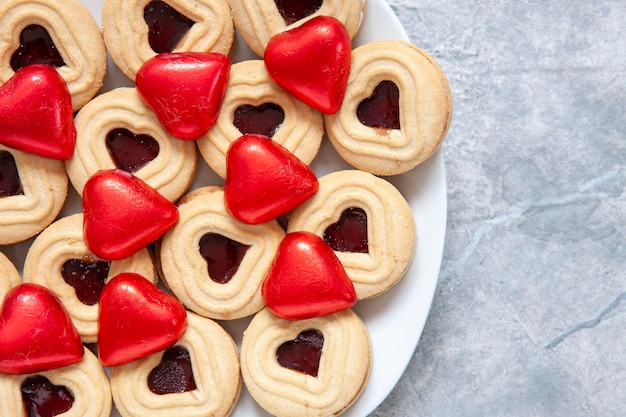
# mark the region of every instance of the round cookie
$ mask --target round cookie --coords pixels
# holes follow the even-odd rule
[[[95,355],[85,348],[84,358],[76,364],[36,374],[16,375],[11,375],[0,373],[0,390],[3,394],[3,399],[0,403],[0,416],[29,416],[25,412],[25,406],[22,397],[22,384],[36,386],[38,382],[31,378],[41,379],[42,377],[54,386],[63,387],[73,395],[73,401],[70,409],[60,415],[64,417],[109,417],[112,409],[112,398],[108,376]]]
[[[77,132],[77,140],[72,158],[66,161],[67,172],[74,188],[82,195],[83,188],[88,179],[99,170],[119,168],[136,175],[172,202],[177,200],[187,189],[193,180],[196,170],[196,148],[193,142],[178,140],[167,133],[151,110],[141,99],[135,88],[119,88],[102,94],[95,98],[78,112],[75,121]]]
[[[102,261],[90,252],[83,239],[83,213],[77,213],[60,219],[54,222],[35,238],[26,256],[23,273],[24,282],[37,283],[50,289],[61,299],[80,335],[84,343],[92,343],[97,341],[98,325],[98,299],[104,283],[122,272],[133,272],[144,276],[156,285],[158,278],[152,256],[147,249],[143,249],[132,256],[121,260],[109,262]]]
[[[369,334],[362,320],[350,309],[326,316],[294,321],[279,319],[267,309],[262,309],[253,319],[244,333],[241,348],[241,367],[244,383],[255,400],[272,415],[280,417],[298,416],[307,417],[321,417],[339,415],[354,403],[366,385],[371,368],[371,344]],[[317,349],[319,356],[319,366],[315,369],[290,358],[299,354],[298,345],[309,354]],[[306,357],[310,362],[314,362],[314,358]]]
[[[356,168],[378,175],[395,175],[408,171],[426,160],[439,148],[447,133],[451,121],[452,111],[451,91],[444,73],[436,61],[424,51],[407,42],[379,40],[365,44],[353,50],[350,74],[342,107],[333,115],[324,115],[326,132],[332,144],[343,159]],[[382,117],[383,121],[377,120],[389,111],[391,117]]]
[[[12,149],[0,144],[0,173],[6,179],[0,183],[0,245],[12,244],[23,241],[37,234],[52,222],[60,212],[67,197],[68,189],[68,179],[63,161],[40,157],[27,153]]]
[[[20,284],[21,280],[19,272],[7,256],[0,252],[0,306],[1,306],[5,296],[11,288]]]
[[[183,197],[178,207],[180,216],[177,224],[165,233],[157,250],[163,280],[178,299],[188,308],[200,315],[214,319],[227,320],[241,318],[256,313],[264,306],[261,290],[262,281],[273,260],[276,251],[284,235],[283,229],[274,221],[258,225],[249,225],[238,222],[230,216],[224,205],[224,191],[218,187],[206,187],[195,190]]]
[[[142,0],[105,0],[102,9],[102,22],[105,44],[112,59],[124,74],[133,81],[140,67],[149,59],[161,52],[218,52],[228,56],[234,41],[234,27],[230,10],[226,0],[168,0],[167,2]],[[164,33],[169,33],[169,25],[181,28],[182,37],[177,41],[171,36],[151,42],[150,38],[152,30],[145,19],[151,20],[151,12],[162,17],[158,31]],[[171,22],[179,22],[179,26]]]
[[[3,0],[0,4],[0,26],[4,34],[0,38],[0,85],[11,78],[17,69],[32,63],[46,63],[55,67],[66,82],[71,95],[74,110],[78,110],[96,94],[102,85],[106,69],[106,51],[101,31],[88,9],[79,0]],[[47,41],[54,58],[53,62],[40,57],[40,46]]]
[[[366,0],[319,0],[319,7],[304,11],[296,1],[283,1],[284,6],[280,7],[276,4],[280,2],[273,0],[228,0],[231,7],[235,26],[248,46],[258,55],[262,57],[266,46],[271,38],[278,33],[286,31],[295,27],[316,16],[322,15],[333,16],[343,23],[351,38],[355,36],[362,23]]]
[[[319,179],[319,189],[317,194],[290,213],[287,232],[308,231],[316,234],[329,243],[342,263],[348,275],[352,280],[359,299],[370,298],[381,294],[397,283],[405,274],[414,254],[416,238],[415,226],[409,204],[398,190],[388,181],[365,172],[357,170],[345,170],[327,174]]]
[[[317,154],[324,134],[323,118],[321,113],[296,99],[274,83],[261,60],[247,60],[232,65],[227,89],[217,121],[211,130],[197,141],[198,149],[206,162],[223,179],[226,175],[226,154],[231,143],[244,134],[250,133],[267,135],[285,147],[306,164],[310,164]],[[283,120],[279,123],[275,120],[280,120],[280,111],[283,115]],[[262,122],[254,123],[262,118],[267,118]],[[234,123],[242,126],[243,131]]]
[[[122,417],[168,417],[174,415],[180,417],[197,417],[201,416],[224,417],[230,415],[238,399],[242,385],[237,347],[229,334],[218,324],[210,319],[188,312],[187,321],[187,328],[183,336],[174,347],[175,351],[167,350],[111,369],[111,385],[114,402]],[[175,387],[167,387],[167,381],[162,381],[158,367],[161,366],[164,371],[168,369],[163,360],[172,353],[180,358],[180,347],[189,354],[188,360],[193,376],[193,385],[178,386],[177,392],[173,392]],[[169,372],[177,372],[178,367]]]

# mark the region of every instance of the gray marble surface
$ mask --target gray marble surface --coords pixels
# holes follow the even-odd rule
[[[448,76],[453,93],[455,109],[453,124],[443,147],[448,181],[448,223],[444,259],[431,312],[414,356],[397,387],[371,417],[414,416],[622,416],[626,414],[626,168],[626,3],[622,0],[573,1],[427,0],[388,0],[413,42],[435,56]]]

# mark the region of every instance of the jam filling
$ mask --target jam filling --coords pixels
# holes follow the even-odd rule
[[[66,283],[72,286],[75,290],[77,298],[85,305],[93,305],[97,304],[109,272],[110,264],[105,261],[95,261],[87,259],[69,259],[62,265],[61,272],[62,276]]]
[[[0,153],[0,198],[17,195],[23,195],[23,189],[14,157],[10,152],[2,150]]]
[[[106,145],[112,158],[117,167],[130,173],[134,173],[158,156],[159,152],[159,144],[155,139],[148,135],[143,134],[137,135],[124,128],[119,128],[111,131],[107,134],[106,141]]]
[[[225,284],[229,282],[236,273],[240,265],[242,260],[250,246],[242,244],[216,233],[207,233],[200,239],[199,246],[200,253],[207,263],[209,276],[215,283]]]
[[[66,387],[53,385],[48,379],[40,375],[26,377],[21,386],[22,399],[27,417],[52,417],[66,412],[71,409],[74,400],[73,396]]]
[[[43,27],[39,25],[34,24],[28,26],[23,29],[20,35],[20,43],[19,47],[13,54],[10,61],[11,68],[16,71],[28,65],[35,64],[46,64],[55,67],[63,67],[65,63],[58,51],[47,30]]]
[[[154,52],[159,53],[172,52],[182,38],[193,25],[194,21],[183,15],[163,1],[157,0],[149,2],[144,9],[144,19],[149,28],[148,35],[149,44]]]
[[[316,377],[318,376],[319,366],[324,340],[322,333],[314,329],[310,329],[302,332],[293,340],[285,342],[277,349],[276,356],[278,362],[281,366]]]
[[[150,391],[158,395],[163,395],[173,393],[180,393],[196,390],[196,385],[189,353],[186,349],[180,346],[175,346],[166,350],[163,354],[161,361],[148,375],[148,386]]]
[[[382,81],[375,89],[371,96],[360,103],[357,109],[357,116],[360,122],[369,127],[387,129],[400,129],[399,94],[399,90],[396,84],[391,81]]]
[[[357,208],[349,208],[344,211],[337,222],[331,225],[325,230],[324,237],[325,242],[335,251],[363,253],[368,253],[368,246],[367,215],[364,210]]]
[[[299,20],[311,15],[321,8],[323,0],[274,0],[279,12],[287,24],[291,24]]]
[[[257,134],[272,137],[284,121],[284,110],[279,106],[272,103],[264,103],[259,106],[247,105],[240,106],[235,110],[233,123],[242,134]]]

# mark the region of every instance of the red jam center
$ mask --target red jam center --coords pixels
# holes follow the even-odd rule
[[[148,374],[148,386],[150,391],[158,395],[163,395],[173,393],[179,393],[196,390],[196,385],[189,353],[185,348],[179,346],[175,346],[166,350],[163,354],[161,362]]]
[[[322,7],[323,0],[274,0],[279,12],[288,25],[313,14]]]
[[[187,17],[183,15],[163,1],[155,0],[148,3],[144,10],[144,19],[149,28],[148,37],[149,43],[153,51],[157,53],[172,52],[182,38],[195,22]]]
[[[84,304],[89,305],[93,305],[97,304],[109,272],[109,263],[105,261],[96,261],[76,259],[71,259],[63,263],[61,270],[62,276],[66,283],[72,286],[75,290],[77,298]]]
[[[324,339],[322,333],[317,330],[310,329],[302,332],[298,335],[296,339],[283,343],[278,349],[276,353],[276,358],[280,365],[286,368],[305,373],[314,377],[318,377],[319,364],[321,356]]]
[[[399,100],[399,91],[397,85],[391,81],[382,81],[375,89],[371,96],[360,103],[357,109],[357,116],[360,122],[369,127],[387,129],[400,129]]]
[[[66,387],[53,385],[48,379],[40,375],[26,377],[21,386],[22,399],[28,417],[52,417],[66,412],[71,409],[74,400],[73,396]]]
[[[130,173],[134,173],[158,156],[159,152],[159,144],[155,139],[148,135],[143,134],[137,135],[124,128],[118,128],[109,132],[106,138],[106,146],[117,167]]]
[[[13,54],[10,61],[12,69],[16,71],[28,65],[35,64],[46,64],[55,67],[60,67],[66,65],[55,46],[47,30],[43,27],[39,25],[34,24],[28,26],[23,29],[20,35],[20,43],[19,47]]]
[[[341,214],[339,221],[329,226],[324,233],[324,241],[335,251],[363,253],[368,253],[368,246],[367,215],[364,210],[357,208],[349,208]]]
[[[272,137],[284,121],[284,110],[279,106],[272,103],[265,103],[259,106],[247,105],[240,106],[235,110],[233,123],[242,134],[257,134]]]
[[[209,277],[215,282],[223,284],[228,283],[236,273],[249,247],[219,234],[215,233],[207,233],[200,239],[199,246],[200,253],[207,263]]]
[[[21,182],[14,157],[10,152],[2,150],[0,153],[0,198],[5,197],[24,194]]]

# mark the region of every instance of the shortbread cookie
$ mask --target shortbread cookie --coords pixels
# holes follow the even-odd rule
[[[107,49],[113,60],[127,77],[134,80],[139,68],[149,59],[159,53],[168,52],[218,52],[228,56],[234,40],[234,27],[230,10],[226,0],[170,0],[166,1],[130,0],[105,0],[102,9],[102,21],[104,38]]]
[[[261,60],[247,60],[232,65],[227,89],[217,121],[211,130],[197,141],[199,151],[210,167],[224,179],[226,175],[226,154],[231,143],[245,134],[259,134],[270,137],[290,151],[306,164],[310,164],[317,154],[324,134],[323,118],[321,113],[298,100],[274,83]]]
[[[20,284],[21,280],[20,275],[18,271],[9,258],[0,251],[0,306],[4,298],[7,293],[11,288]]]
[[[260,310],[264,304],[261,292],[261,284],[273,260],[274,255],[284,235],[284,231],[276,221],[255,225],[240,223],[230,216],[224,205],[224,191],[217,187],[205,187],[196,190],[183,197],[178,207],[180,217],[178,223],[163,236],[158,249],[159,263],[164,281],[174,294],[186,307],[203,316],[216,319],[228,320],[248,316]]]
[[[134,174],[171,201],[177,200],[187,189],[193,180],[196,169],[196,148],[193,142],[179,140],[168,134],[159,122],[154,113],[141,99],[135,88],[119,88],[97,96],[76,115],[77,140],[73,156],[66,163],[67,171],[72,185],[82,195],[83,188],[88,179],[99,170],[118,168]]]
[[[109,417],[112,409],[112,400],[110,384],[106,373],[95,355],[85,348],[83,359],[76,364],[36,374],[16,375],[0,374],[0,391],[3,399],[0,403],[0,416],[25,416],[32,415],[25,412],[34,401],[40,402],[47,397],[52,397],[54,401],[47,401],[42,407],[48,412],[44,415],[61,415],[65,417]]]
[[[242,385],[237,347],[229,334],[218,324],[210,319],[188,312],[186,332],[174,347],[127,364],[111,368],[111,386],[114,400],[117,408],[123,417],[195,417],[202,416],[225,417],[231,414],[239,396]]]
[[[447,133],[452,115],[451,91],[445,75],[435,59],[409,42],[380,40],[365,44],[353,50],[350,74],[342,107],[336,114],[324,116],[326,130],[330,140],[339,154],[350,164],[359,169],[378,175],[395,175],[408,171],[426,160],[439,148]]]
[[[123,272],[131,272],[138,273],[156,285],[158,278],[152,256],[146,248],[129,257],[121,260],[109,262],[99,259],[89,251],[83,239],[83,213],[77,213],[60,219],[54,222],[35,238],[26,256],[23,272],[24,281],[40,284],[50,289],[61,299],[80,335],[84,343],[96,342],[98,330],[98,300],[105,283],[115,276]]]
[[[371,346],[369,334],[362,320],[350,309],[330,315],[303,320],[286,320],[277,318],[267,309],[263,309],[253,319],[244,333],[241,348],[241,366],[244,383],[255,400],[272,415],[280,417],[300,416],[305,417],[338,416],[354,403],[366,385],[371,368]]]
[[[68,85],[74,110],[78,110],[96,94],[102,85],[106,69],[106,52],[101,31],[88,9],[79,0],[3,0],[0,4],[0,25],[3,34],[0,38],[0,85],[8,80],[18,69],[30,64],[43,63],[55,67]]]
[[[416,238],[414,222],[409,204],[398,190],[389,182],[366,172],[355,170],[345,170],[328,174],[320,178],[318,193],[291,213],[288,222],[288,232],[299,231],[309,231],[323,238],[334,250],[352,281],[359,299],[374,297],[384,292],[397,283],[405,274],[414,254]]]
[[[263,56],[265,48],[272,36],[293,28],[316,16],[321,15],[333,16],[343,23],[351,38],[355,36],[362,23],[366,0],[320,0],[315,4],[300,2],[292,0],[229,0],[235,25],[244,40],[256,55]]]
[[[0,245],[13,244],[27,239],[37,234],[53,221],[61,210],[67,197],[68,189],[68,179],[63,161],[40,157],[6,147],[0,144],[0,208]]]

